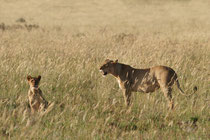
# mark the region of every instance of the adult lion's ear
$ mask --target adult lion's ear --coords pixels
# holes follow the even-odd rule
[[[38,78],[39,82],[41,80],[41,76],[39,74]]]
[[[31,78],[32,78],[29,74],[27,77],[28,82]]]
[[[114,63],[118,63],[118,59],[116,59]]]
[[[107,63],[111,61],[108,59],[105,60],[106,64]]]

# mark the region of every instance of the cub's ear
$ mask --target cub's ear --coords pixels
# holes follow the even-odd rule
[[[41,76],[39,74],[38,78],[39,82],[41,80]]]
[[[32,78],[29,74],[27,77],[28,82],[31,78]]]
[[[118,63],[118,59],[116,59],[114,63]]]

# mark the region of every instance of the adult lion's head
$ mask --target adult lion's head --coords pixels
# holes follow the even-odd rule
[[[113,61],[113,60],[106,59],[104,63],[100,68],[100,71],[104,73],[103,74],[105,77],[106,75],[111,73],[112,75],[115,71],[115,67],[118,62],[118,60]]]

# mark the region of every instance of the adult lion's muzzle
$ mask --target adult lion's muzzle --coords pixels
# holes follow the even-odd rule
[[[103,74],[104,76],[108,74],[107,72],[103,72]]]
[[[100,71],[103,75],[104,76],[105,76],[109,73],[104,71],[103,71],[100,67]]]

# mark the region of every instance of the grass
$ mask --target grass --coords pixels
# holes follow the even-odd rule
[[[210,139],[210,98],[209,94],[210,44],[209,24],[205,12],[209,10],[206,5],[201,2],[187,1],[173,1],[167,2],[163,0],[159,2],[153,1],[142,1],[136,5],[137,1],[130,2],[125,0],[129,13],[122,12],[122,9],[117,9],[110,13],[110,9],[118,8],[123,5],[122,1],[118,1],[119,7],[110,2],[106,3],[108,7],[102,7],[104,3],[95,3],[101,11],[97,14],[91,15],[89,21],[85,15],[93,12],[89,6],[84,9],[86,3],[76,3],[71,14],[64,15],[69,10],[56,7],[53,13],[46,12],[41,16],[35,15],[37,2],[32,7],[31,13],[27,8],[19,9],[18,17],[15,17],[15,10],[8,14],[12,2],[2,1],[5,5],[0,8],[6,10],[0,16],[4,23],[0,28],[0,122],[0,138],[5,139]],[[198,91],[191,96],[187,97],[179,94],[177,88],[174,87],[173,93],[175,108],[172,112],[168,110],[167,101],[160,89],[151,94],[133,93],[132,98],[132,106],[128,108],[124,106],[124,99],[116,81],[113,76],[109,75],[104,78],[98,69],[106,58],[119,60],[119,62],[128,64],[136,68],[146,68],[158,65],[165,65],[171,67],[177,72],[182,89],[188,94],[192,94],[194,86],[198,86]],[[26,79],[27,75],[42,76],[40,86],[46,99],[55,105],[48,108],[47,113],[31,115],[27,102],[27,94],[29,87]],[[40,28],[33,28],[29,30],[22,23],[14,23],[15,19],[21,18],[24,11],[28,11],[26,18],[27,25],[35,25]],[[55,16],[66,17],[66,21],[56,21]],[[48,4],[44,4],[36,10],[40,13]],[[17,6],[21,1],[13,3],[13,8],[17,10]],[[54,26],[45,24],[55,21],[58,25]],[[34,15],[35,24],[28,21]],[[168,9],[171,16],[165,15]],[[52,8],[56,3],[47,6]],[[98,16],[101,23],[96,21]],[[196,10],[197,4],[201,7]],[[185,12],[190,10],[194,13]],[[22,25],[15,28],[17,24]],[[70,21],[74,16],[75,20]],[[46,16],[46,21],[42,18]],[[72,1],[67,4],[75,3]],[[27,1],[26,5],[31,4]],[[115,24],[116,20],[120,22]]]
[[[138,35],[134,34],[130,37],[136,37],[132,42],[129,37],[124,37],[121,41],[115,39],[118,34],[113,36],[112,33],[99,34],[99,33],[88,34],[84,37],[75,37],[74,35],[61,32],[34,30],[29,32],[26,30],[18,30],[17,32],[5,31],[1,33],[2,37],[0,41],[1,51],[1,83],[0,87],[1,103],[1,113],[0,117],[1,129],[1,136],[5,138],[48,139],[56,138],[63,139],[135,139],[169,139],[186,138],[190,139],[195,138],[208,139],[210,127],[209,116],[209,67],[209,48],[208,36],[203,36],[199,34],[194,34],[191,36],[167,36],[163,34],[144,36],[144,34]],[[169,112],[167,108],[167,102],[161,91],[157,91],[150,95],[138,93],[134,93],[132,99],[133,105],[128,109],[124,106],[124,102],[122,94],[115,79],[111,76],[103,78],[98,69],[106,58],[117,59],[121,62],[129,64],[135,67],[144,68],[156,65],[166,65],[175,69],[178,73],[181,85],[188,95],[192,93],[194,85],[198,87],[197,93],[189,97],[178,94],[178,90],[175,87],[173,94],[175,102],[175,111]],[[27,74],[35,76],[39,74],[42,75],[41,85],[40,86],[47,100],[56,104],[49,112],[42,116],[38,115],[32,116],[28,113],[27,102],[27,92],[29,88],[26,79]],[[182,127],[183,123],[195,120],[197,120],[195,129],[189,131]]]

